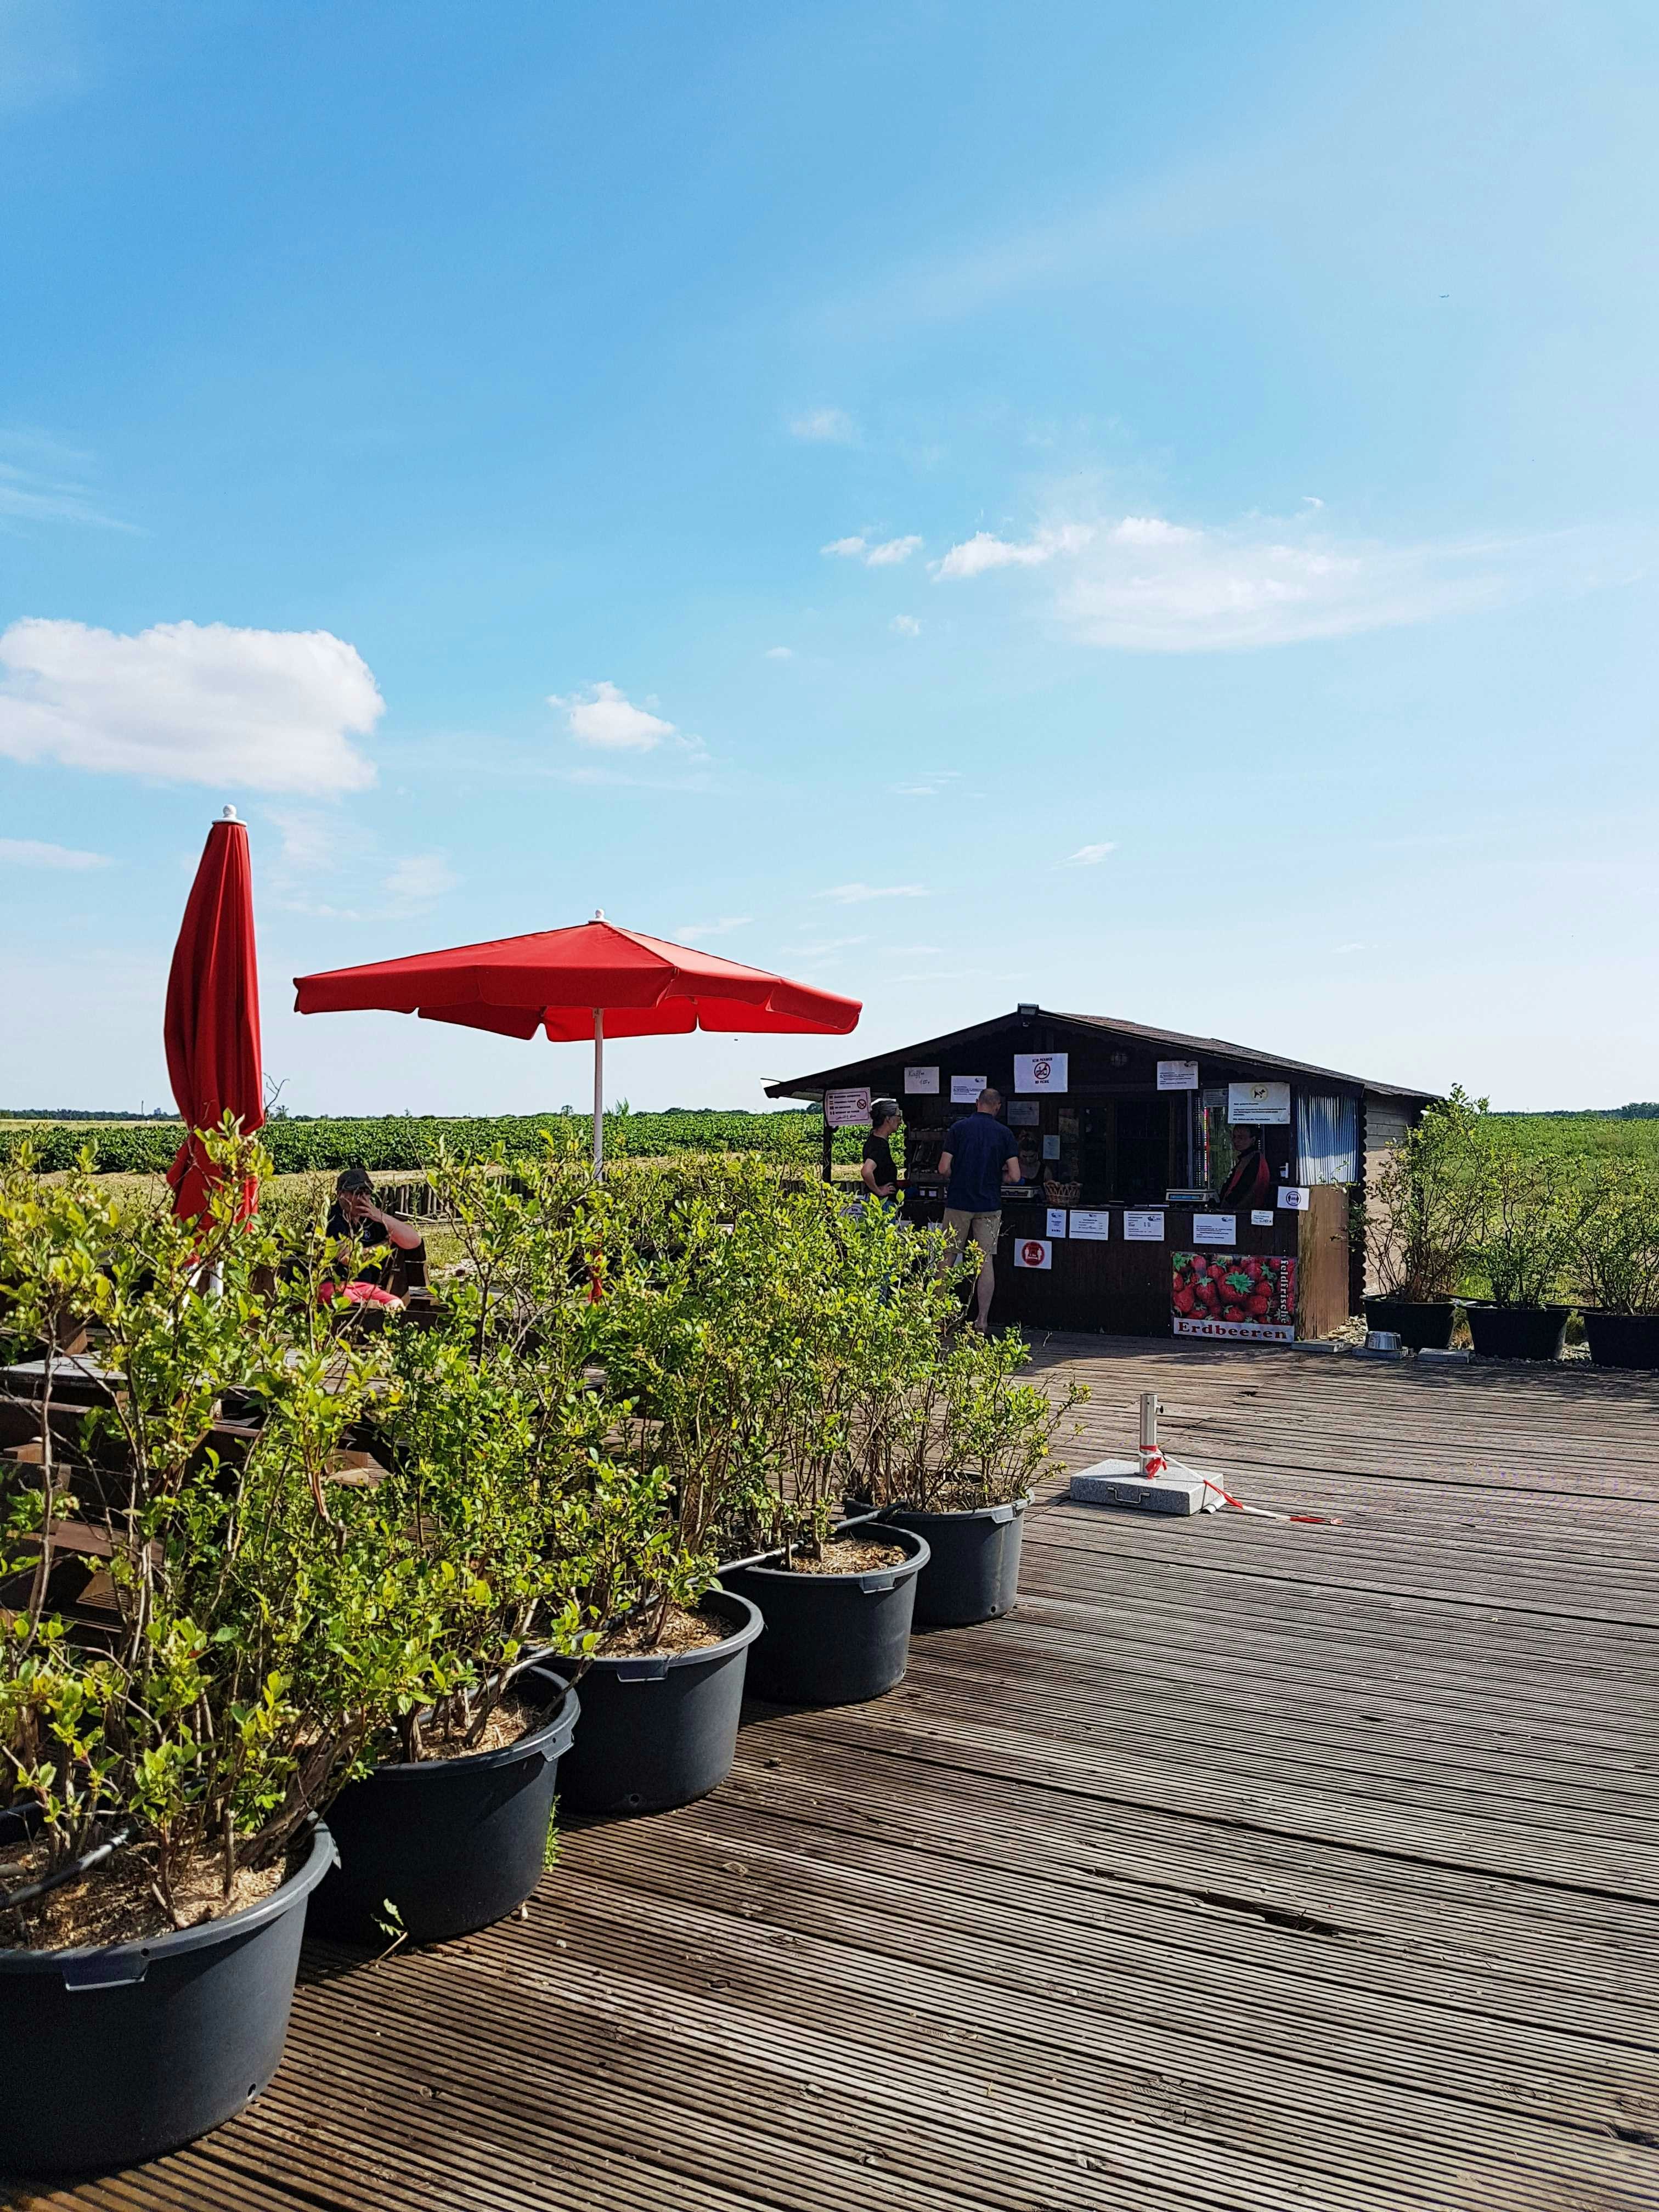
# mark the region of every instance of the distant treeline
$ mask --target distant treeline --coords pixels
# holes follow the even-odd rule
[[[556,1143],[585,1152],[592,1145],[591,1116],[549,1114],[517,1116],[469,1117],[274,1118],[260,1133],[277,1173],[327,1170],[360,1164],[375,1171],[420,1170],[446,1152],[453,1158],[522,1157],[539,1152],[550,1132]],[[823,1119],[812,1109],[751,1113],[706,1109],[669,1109],[660,1113],[636,1113],[623,1109],[606,1116],[606,1146],[610,1152],[646,1158],[686,1151],[742,1152],[803,1162],[820,1158]],[[180,1139],[179,1121],[112,1126],[109,1119],[64,1118],[49,1125],[0,1133],[0,1161],[27,1143],[39,1168],[49,1171],[69,1168],[88,1149],[100,1172],[161,1173],[170,1165]],[[863,1132],[837,1132],[836,1157],[857,1160]]]

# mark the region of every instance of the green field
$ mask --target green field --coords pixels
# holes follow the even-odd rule
[[[377,1172],[419,1170],[434,1163],[442,1148],[453,1158],[523,1157],[539,1152],[550,1132],[558,1144],[586,1153],[592,1146],[591,1116],[544,1114],[519,1116],[445,1118],[398,1115],[368,1118],[275,1119],[260,1133],[277,1174],[307,1173],[360,1164]],[[768,1113],[674,1109],[660,1113],[611,1112],[605,1119],[606,1151],[614,1156],[656,1157],[683,1152],[744,1152],[787,1161],[816,1162],[821,1158],[822,1121],[817,1114],[801,1110]],[[67,1170],[88,1148],[99,1172],[154,1175],[167,1170],[183,1133],[179,1121],[52,1120],[0,1120],[0,1161],[27,1142],[41,1170]],[[853,1161],[860,1157],[860,1132],[837,1132],[836,1158]]]
[[[458,1117],[414,1116],[277,1118],[260,1133],[278,1175],[335,1170],[359,1163],[377,1172],[420,1170],[433,1164],[441,1146],[453,1158],[526,1156],[538,1152],[550,1132],[559,1145],[585,1152],[592,1147],[590,1116],[549,1113],[530,1115]],[[614,1110],[606,1119],[606,1150],[615,1157],[657,1158],[684,1152],[742,1152],[791,1162],[816,1163],[821,1158],[822,1121],[813,1110],[754,1112],[681,1109],[653,1113]],[[159,1174],[171,1164],[182,1133],[179,1121],[0,1115],[0,1161],[27,1140],[44,1171],[66,1170],[88,1146],[100,1173]],[[1617,1112],[1494,1115],[1492,1121],[1505,1135],[1530,1149],[1561,1152],[1589,1159],[1626,1156],[1659,1171],[1659,1109],[1626,1109]],[[862,1133],[848,1129],[836,1133],[834,1158],[841,1163],[857,1162]]]

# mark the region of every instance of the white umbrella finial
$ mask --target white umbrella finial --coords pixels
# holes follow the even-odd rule
[[[239,818],[234,805],[228,804],[222,808],[221,819],[228,822],[235,821]]]
[[[603,908],[595,910],[593,918],[595,921],[602,921],[605,919]]]

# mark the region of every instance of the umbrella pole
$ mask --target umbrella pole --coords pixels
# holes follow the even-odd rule
[[[603,1100],[603,1062],[604,1033],[602,1008],[593,1009],[594,1075],[592,1120],[592,1149],[593,1170],[596,1179],[602,1176],[604,1158],[603,1141],[604,1104]]]

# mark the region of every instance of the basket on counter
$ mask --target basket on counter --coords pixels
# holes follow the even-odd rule
[[[1082,1186],[1080,1181],[1070,1181],[1063,1182],[1045,1178],[1043,1188],[1048,1202],[1053,1205],[1070,1207],[1078,1204],[1080,1198]]]

